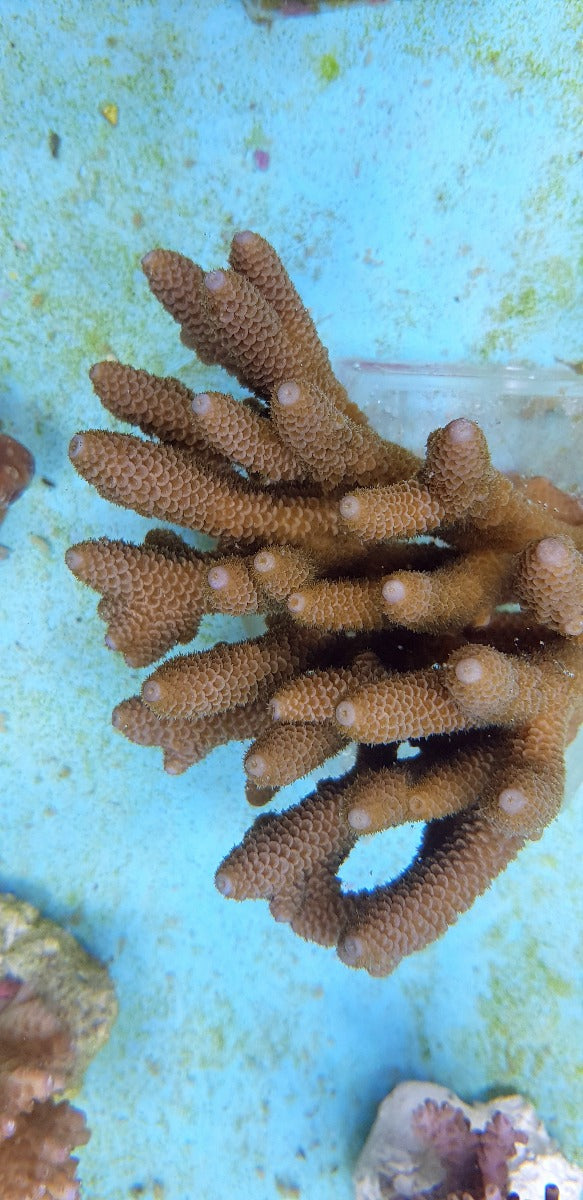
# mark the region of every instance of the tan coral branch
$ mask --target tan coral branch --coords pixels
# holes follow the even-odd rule
[[[229,644],[219,643],[209,650],[166,660],[142,686],[142,698],[149,708],[158,715],[175,718],[192,718],[225,711],[234,706],[254,701],[261,695],[268,697],[283,680],[306,668],[321,646],[308,631],[295,630],[284,623],[279,624],[258,639]]]
[[[348,966],[365,968],[370,974],[380,976],[390,973],[404,957],[421,949],[440,935],[464,912],[516,855],[524,841],[517,835],[504,835],[477,810],[470,811],[428,824],[419,853],[412,864],[394,883],[354,897],[354,917],[343,930],[338,947],[339,958]]]
[[[197,458],[174,446],[144,442],[130,435],[97,431],[77,433],[70,443],[69,455],[76,468],[106,499],[142,514],[173,522],[213,536],[227,536],[242,542],[255,542],[269,539],[296,544],[326,543],[338,533],[339,521],[336,503],[311,497],[286,498],[257,490],[233,472],[228,477],[201,458]]]

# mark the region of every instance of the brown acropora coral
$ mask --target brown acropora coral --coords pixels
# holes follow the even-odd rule
[[[266,631],[261,637],[167,659],[145,681],[140,695],[118,705],[112,721],[131,741],[163,748],[166,771],[179,774],[222,742],[255,738],[244,759],[250,803],[265,804],[278,788],[310,772],[351,742],[356,745],[355,765],[342,778],[328,779],[301,803],[279,814],[261,815],[216,872],[216,886],[226,897],[268,899],[272,914],[302,936],[337,948],[343,962],[381,976],[442,933],[530,839],[537,838],[561,807],[565,748],[581,720],[583,705],[583,532],[579,509],[542,485],[543,502],[494,468],[481,429],[463,416],[430,434],[424,459],[378,436],[338,382],[311,320],[272,247],[256,233],[242,232],[233,237],[229,269],[207,272],[177,253],[154,249],[142,262],[152,291],[181,326],[182,339],[204,363],[222,364],[248,393],[242,401],[216,391],[194,395],[181,383],[113,362],[100,362],[90,371],[94,389],[109,412],[139,428],[148,438],[96,430],[76,434],[69,453],[78,472],[114,504],[218,538],[215,551],[200,553],[171,531],[154,529],[139,546],[101,538],[71,547],[66,562],[77,577],[103,594],[98,611],[107,624],[106,643],[134,667],[144,667],[195,636],[202,613],[265,614]],[[408,870],[387,886],[354,893],[343,890],[337,872],[360,836],[411,821],[426,823],[421,846]]]
[[[71,1156],[72,1149],[85,1143],[89,1136],[83,1114],[65,1101],[55,1102],[55,1096],[62,1092],[70,1081],[74,1066],[74,1052],[68,1029],[27,986],[9,976],[0,979],[0,1193],[3,1200],[78,1200],[79,1186],[76,1176],[77,1159]]]

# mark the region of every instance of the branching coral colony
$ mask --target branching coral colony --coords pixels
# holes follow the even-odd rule
[[[309,772],[350,742],[356,743],[355,765],[341,779],[325,780],[304,801],[279,814],[261,815],[217,870],[216,886],[225,897],[268,899],[274,919],[289,922],[296,934],[336,948],[344,963],[384,976],[403,958],[439,937],[531,838],[537,838],[561,807],[565,749],[583,716],[583,515],[574,500],[538,479],[533,500],[527,482],[514,483],[493,468],[481,429],[463,416],[430,434],[425,460],[375,434],[337,380],[310,318],[271,245],[247,230],[233,237],[229,269],[207,272],[180,255],[156,248],[142,262],[153,293],[182,327],[182,339],[206,363],[221,363],[252,395],[242,401],[215,392],[193,395],[181,382],[106,360],[90,370],[94,389],[109,412],[141,429],[148,439],[101,430],[78,433],[69,445],[73,466],[106,498],[129,509],[217,537],[216,550],[199,554],[170,530],[151,530],[141,546],[102,538],[70,547],[66,562],[76,576],[102,594],[98,612],[107,623],[106,644],[134,667],[146,666],[195,636],[202,613],[265,614],[267,631],[257,638],[168,659],[145,680],[141,693],[116,707],[112,723],[135,743],[163,748],[166,771],[178,775],[222,742],[255,738],[244,760],[250,804],[263,805],[281,787]],[[370,891],[344,892],[336,873],[360,836],[411,821],[426,822],[420,850],[399,879]],[[406,741],[418,751],[414,758],[398,754]]]

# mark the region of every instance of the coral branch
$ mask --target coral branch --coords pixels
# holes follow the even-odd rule
[[[258,699],[260,692],[268,697],[278,684],[308,666],[315,652],[321,649],[320,642],[309,633],[278,623],[271,631],[256,640],[229,644],[218,644],[211,650],[168,660],[142,685],[142,699],[158,715],[177,718],[207,716]]]
[[[69,568],[80,580],[102,593],[98,614],[108,623],[106,643],[110,649],[120,651],[129,665],[134,667],[145,666],[159,658],[176,644],[191,641],[196,634],[204,606],[204,584],[206,573],[204,560],[176,536],[162,531],[152,531],[146,538],[142,547],[105,539],[77,544],[66,552],[66,562]]]
[[[525,840],[513,835],[504,836],[478,811],[470,809],[428,824],[419,852],[410,867],[394,882],[371,892],[357,894],[354,899],[354,915],[345,924],[338,941],[338,953],[343,962],[352,967],[363,967],[373,975],[383,976],[391,972],[404,957],[423,948],[438,937],[464,912],[516,855]]]
[[[200,761],[216,747],[232,741],[243,741],[249,738],[258,737],[272,725],[271,716],[264,701],[259,700],[197,719],[159,717],[139,697],[135,696],[120,703],[113,711],[111,724],[131,741],[142,746],[160,747],[163,751],[164,769],[171,775],[181,774],[191,766]]]
[[[257,542],[268,539],[300,545],[327,542],[338,533],[340,522],[336,503],[311,497],[287,498],[256,490],[233,472],[228,477],[201,458],[197,458],[174,446],[147,443],[129,435],[96,431],[75,434],[68,451],[76,469],[107,499],[144,515],[170,521],[215,536],[226,536],[241,542]]]
[[[236,401],[231,396],[213,392],[199,394],[192,398],[191,407],[201,436],[215,451],[271,483],[290,482],[304,479],[307,473],[302,461],[289,446],[284,445],[274,430],[270,421],[247,405]]]

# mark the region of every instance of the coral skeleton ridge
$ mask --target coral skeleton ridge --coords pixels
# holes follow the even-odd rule
[[[146,667],[195,637],[203,613],[263,614],[267,630],[254,639],[169,658],[153,669],[138,695],[116,706],[113,725],[137,744],[162,747],[166,771],[178,775],[226,741],[254,739],[244,758],[248,800],[257,807],[269,801],[277,789],[317,768],[349,743],[355,744],[355,763],[343,777],[325,780],[302,802],[279,814],[262,814],[217,870],[216,885],[225,897],[267,899],[273,916],[306,938],[336,947],[343,962],[380,976],[443,933],[531,838],[537,838],[562,805],[565,751],[583,716],[583,511],[548,481],[513,480],[495,469],[482,430],[463,415],[430,434],[424,460],[377,435],[336,378],[309,315],[270,244],[249,230],[233,238],[228,269],[206,272],[180,254],[154,249],[142,262],[151,289],[181,327],[182,340],[203,362],[223,365],[248,393],[241,401],[217,392],[194,394],[176,379],[161,379],[117,362],[98,363],[91,371],[92,384],[106,409],[147,436],[92,429],[73,436],[69,454],[76,469],[104,498],[142,514],[217,538],[213,551],[196,551],[175,532],[154,528],[139,546],[103,538],[70,547],[66,561],[76,577],[102,594],[98,610],[107,625],[106,644],[134,667]],[[337,873],[359,837],[409,821],[425,823],[420,849],[403,875],[382,887],[353,893],[344,890]],[[415,756],[403,758],[402,745],[410,744]]]

